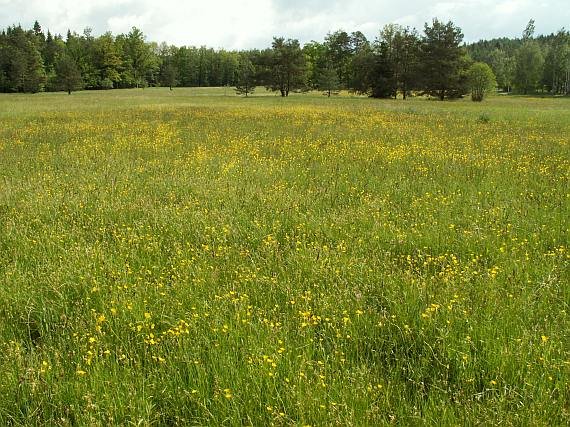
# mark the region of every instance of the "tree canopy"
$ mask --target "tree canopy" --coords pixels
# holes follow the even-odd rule
[[[0,32],[0,92],[33,92],[57,90],[136,88],[151,86],[232,86],[238,88],[238,93],[251,94],[250,88],[262,85],[286,98],[293,91],[326,89],[327,93],[342,89],[375,97],[394,97],[424,94],[442,99],[456,98],[469,93],[468,70],[473,62],[487,63],[496,77],[498,89],[508,92],[566,94],[570,93],[570,33],[563,28],[555,34],[536,36],[534,20],[530,21],[519,39],[500,38],[464,45],[462,31],[456,24],[435,19],[425,25],[422,33],[413,28],[390,24],[381,29],[375,39],[370,41],[360,31],[348,32],[342,29],[328,33],[322,41],[312,41],[303,45],[295,38],[274,37],[270,47],[262,50],[230,51],[202,46],[170,46],[148,41],[141,29],[133,28],[127,33],[115,35],[109,32],[94,37],[92,28],[87,28],[80,34],[70,30],[64,37],[44,30],[37,20],[28,31],[19,26],[11,26]]]

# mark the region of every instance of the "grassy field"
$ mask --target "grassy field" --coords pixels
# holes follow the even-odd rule
[[[570,421],[569,215],[570,181],[570,99],[497,97],[484,102],[382,101],[347,96],[293,95],[287,100],[265,94],[244,100],[219,89],[148,89],[144,90],[0,96],[0,425],[421,425],[567,425]]]

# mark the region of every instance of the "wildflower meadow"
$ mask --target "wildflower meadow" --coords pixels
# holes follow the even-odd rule
[[[570,173],[570,99],[494,96],[484,101],[375,100],[361,97],[294,94],[286,99],[261,93],[242,99],[226,89],[150,89],[0,96],[0,425],[299,425],[567,425],[570,421],[569,221]]]

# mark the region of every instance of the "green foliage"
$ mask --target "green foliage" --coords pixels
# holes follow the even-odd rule
[[[420,69],[422,77],[421,84],[424,93],[437,97],[441,100],[460,97],[467,91],[464,73],[468,65],[465,59],[466,52],[461,46],[463,35],[461,30],[451,22],[445,24],[434,18],[431,26],[425,25],[420,54]]]
[[[75,61],[70,56],[65,55],[58,60],[55,68],[56,76],[56,85],[57,89],[67,91],[69,95],[73,91],[82,89],[84,84],[81,73]]]
[[[320,91],[322,91],[329,97],[340,89],[340,82],[337,71],[330,63],[329,63],[324,66],[319,68],[317,72],[317,86]]]
[[[10,27],[5,33],[0,34],[0,83],[4,92],[30,92],[34,93],[43,90],[46,82],[46,76],[40,51],[37,37],[33,31],[26,32],[19,26]]]
[[[511,92],[512,83],[514,78],[515,60],[513,56],[509,56],[504,50],[497,48],[491,52],[488,62],[492,69],[492,70],[496,77],[498,87],[507,92]]]
[[[352,40],[349,34],[346,31],[340,30],[333,33],[329,33],[325,38],[324,44],[325,52],[325,62],[329,63],[336,70],[339,80],[347,88],[349,84],[349,65],[353,53],[352,46]]]
[[[517,91],[523,94],[533,93],[538,87],[542,74],[544,61],[540,47],[536,41],[532,40],[526,40],[516,53],[516,65],[514,79],[514,84]]]
[[[487,93],[489,93],[495,90],[497,85],[496,79],[490,66],[481,62],[477,62],[472,64],[467,73],[468,82],[471,92],[471,99],[478,102],[482,101]]]
[[[245,57],[240,58],[236,71],[235,82],[236,80],[235,90],[238,95],[244,95],[247,97],[255,91],[256,83],[256,70],[254,65],[250,59],[244,56]]]
[[[127,80],[136,87],[144,87],[148,86],[149,82],[154,82],[154,75],[159,69],[158,59],[151,49],[150,45],[145,42],[145,37],[141,30],[133,26],[131,31],[123,38],[122,42],[123,52],[123,62],[125,70],[123,73]]]
[[[176,56],[178,49],[173,46],[162,45],[159,49],[160,51],[159,55],[161,63],[160,70],[160,81],[162,86],[169,87],[170,91],[171,89],[179,84],[178,75],[178,69],[176,65]]]
[[[551,42],[550,47],[544,61],[544,67],[543,84],[553,94],[570,94],[570,32],[563,29],[556,33]]]
[[[566,94],[570,89],[569,35],[563,28],[556,34],[534,37],[534,21],[529,23],[522,39],[501,38],[481,41],[463,47],[461,30],[452,23],[444,24],[436,20],[430,25],[426,24],[425,33],[421,39],[416,29],[392,24],[385,26],[372,45],[360,31],[349,33],[341,29],[327,34],[323,42],[311,41],[301,48],[298,41],[275,38],[272,49],[240,51],[216,50],[202,46],[163,47],[154,42],[148,42],[141,30],[134,28],[127,34],[114,35],[108,32],[96,38],[88,27],[80,35],[69,30],[64,40],[60,35],[45,34],[37,21],[31,30],[25,31],[20,27],[11,27],[0,34],[0,92],[35,92],[43,90],[56,90],[55,65],[62,56],[69,56],[75,62],[82,76],[84,86],[88,89],[126,88],[156,86],[236,86],[239,61],[245,57],[252,61],[258,83],[286,95],[292,90],[316,89],[323,69],[332,67],[338,75],[339,87],[354,93],[369,94],[375,97],[396,97],[400,94],[405,98],[413,92],[427,94],[441,98],[458,98],[468,91],[466,75],[470,62],[465,55],[465,50],[473,60],[489,64],[496,75],[498,86],[509,93],[514,83],[521,93],[544,89],[554,94]]]
[[[106,33],[94,41],[94,65],[97,70],[97,75],[98,85],[104,89],[110,89],[120,82],[120,72],[123,63],[121,59],[121,55],[115,42],[115,39],[111,33]]]
[[[275,38],[273,41],[271,50],[266,50],[261,60],[260,66],[266,69],[262,73],[265,84],[267,88],[280,93],[282,97],[287,97],[291,91],[305,87],[306,83],[306,61],[298,40],[290,39],[285,40],[283,37]]]

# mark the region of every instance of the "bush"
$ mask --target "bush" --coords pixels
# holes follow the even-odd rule
[[[100,84],[101,85],[101,89],[112,89],[114,88],[114,84],[113,81],[108,78],[106,78],[102,80]]]

